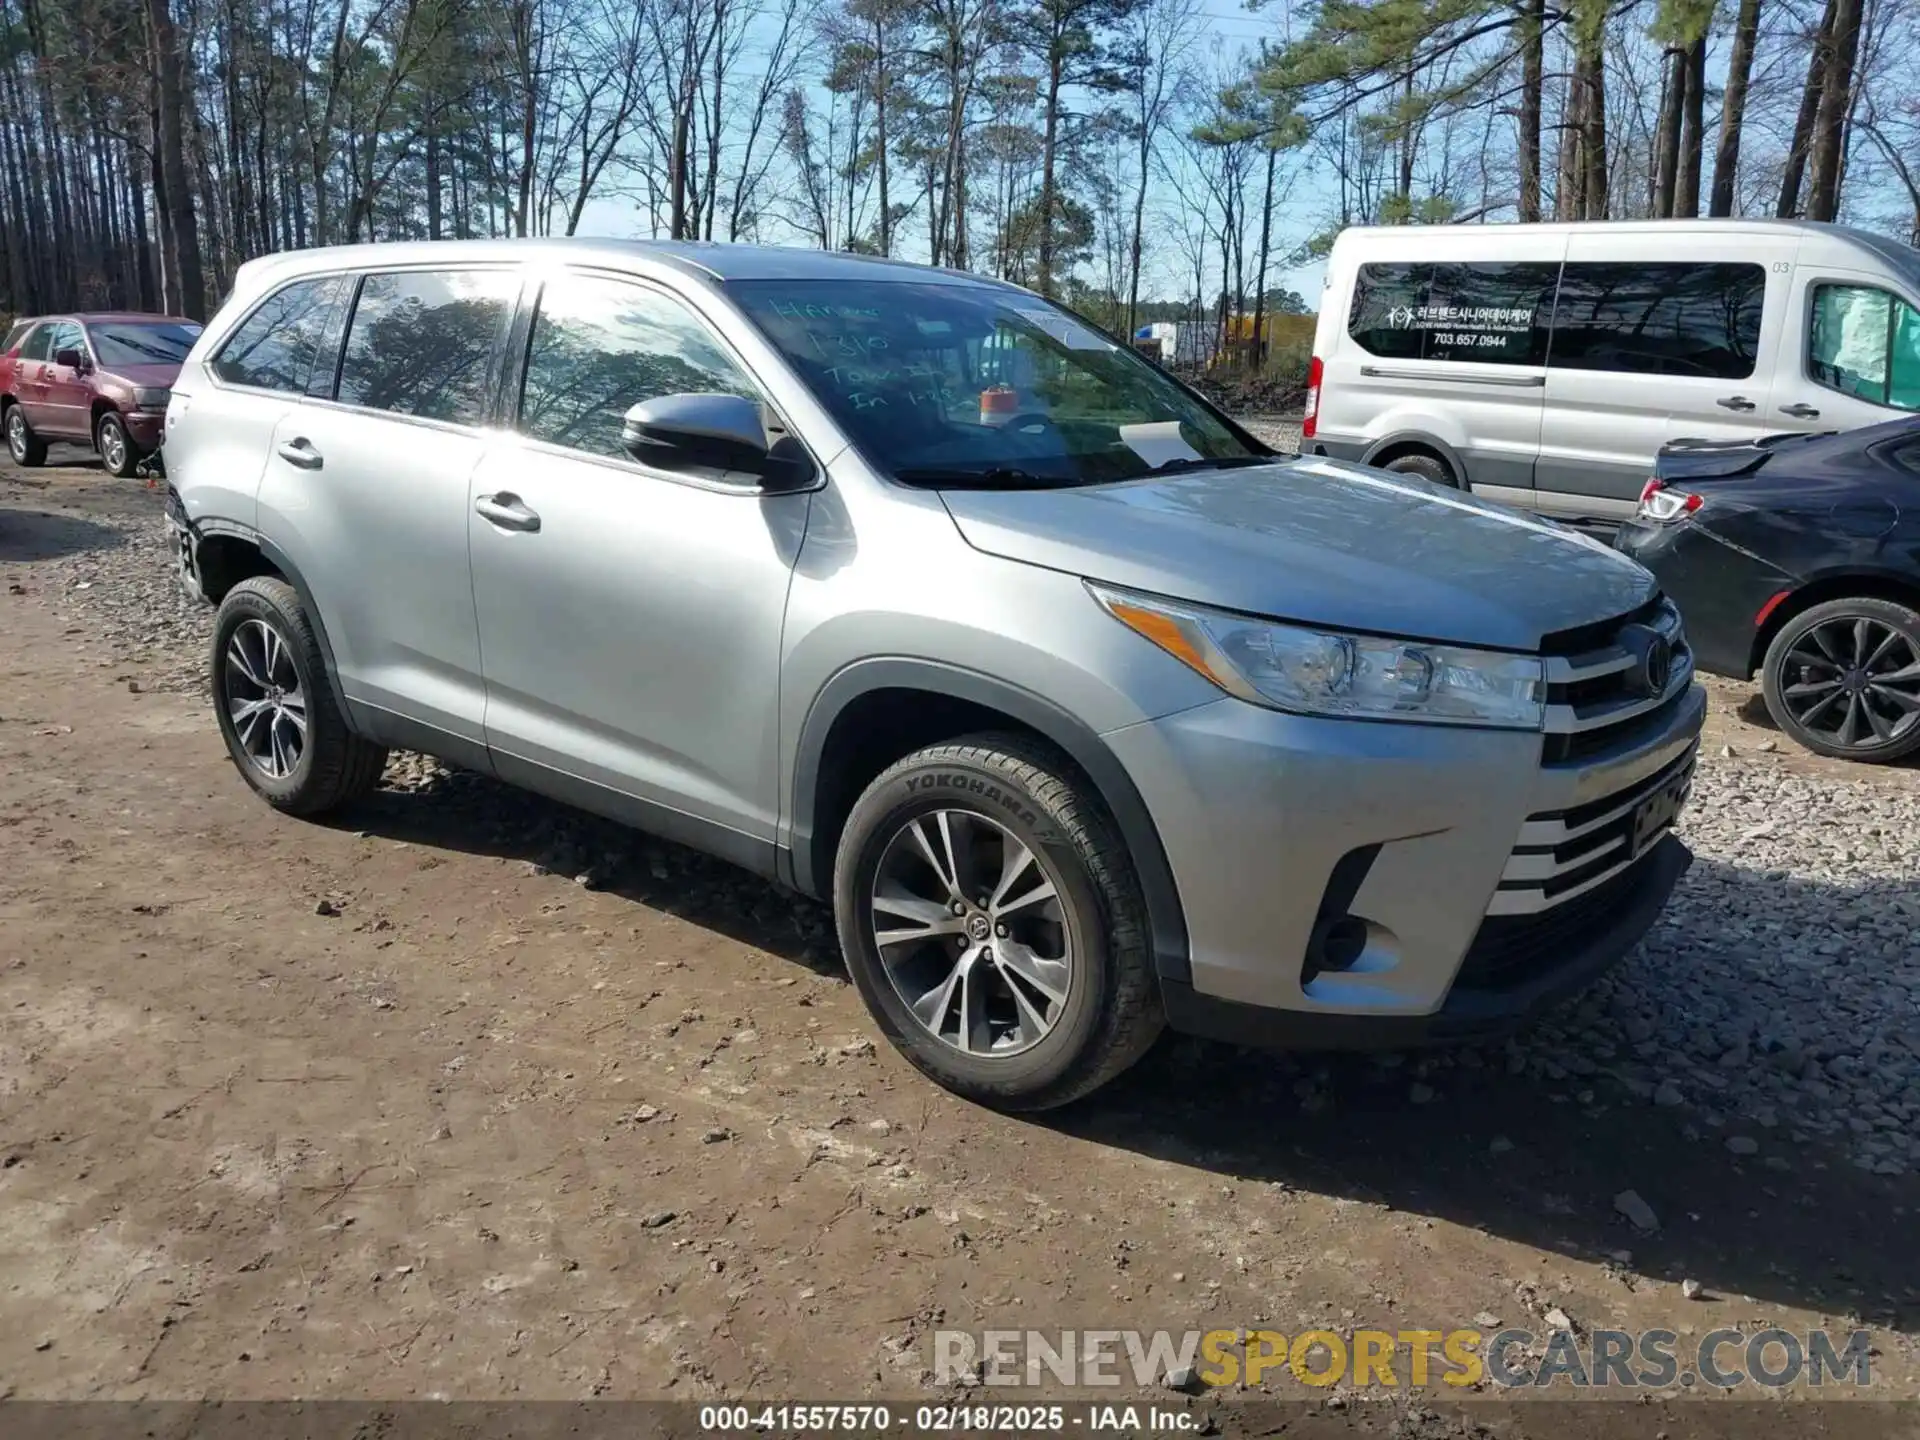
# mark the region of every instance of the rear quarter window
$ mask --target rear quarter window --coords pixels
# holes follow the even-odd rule
[[[273,294],[248,316],[218,350],[209,366],[217,379],[228,384],[292,394],[305,393],[327,324],[350,281],[344,276],[326,276],[293,282]]]
[[[1542,365],[1547,351],[1547,324],[1558,267],[1554,262],[1487,262],[1361,265],[1357,276],[1349,318],[1349,336],[1368,353],[1386,359],[1459,361],[1485,364]]]

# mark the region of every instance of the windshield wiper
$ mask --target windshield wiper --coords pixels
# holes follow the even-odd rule
[[[1282,457],[1271,457],[1250,455],[1220,458],[1199,457],[1190,459],[1176,459],[1151,469],[1148,474],[1154,476],[1162,476],[1204,469],[1228,469],[1277,463]]]
[[[941,486],[1013,489],[1028,488],[1039,489],[1072,486],[1090,482],[1075,477],[1047,476],[1008,466],[995,466],[982,469],[943,468],[937,467],[904,468],[894,473],[902,483]]]

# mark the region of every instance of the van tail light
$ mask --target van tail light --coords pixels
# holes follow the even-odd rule
[[[1317,354],[1310,359],[1301,431],[1303,439],[1312,439],[1316,432],[1317,413],[1319,406],[1324,363]]]
[[[1671,488],[1666,481],[1651,477],[1646,483],[1639,498],[1638,518],[1658,523],[1667,523],[1684,519],[1702,507],[1703,497],[1699,494]]]

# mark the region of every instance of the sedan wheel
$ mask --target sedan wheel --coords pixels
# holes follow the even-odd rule
[[[1773,641],[1766,658],[1764,679],[1768,706],[1775,719],[1795,740],[1820,754],[1874,762],[1892,760],[1920,749],[1920,616],[1904,606],[1881,600],[1839,600],[1816,606],[1789,623]]]

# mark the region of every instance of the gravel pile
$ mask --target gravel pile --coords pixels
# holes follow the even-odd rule
[[[1677,1109],[1699,1139],[1776,1169],[1790,1168],[1794,1147],[1818,1138],[1838,1141],[1859,1167],[1889,1176],[1920,1169],[1920,771],[1795,772],[1779,754],[1703,755],[1682,832],[1698,858],[1662,919],[1634,956],[1577,1003],[1504,1047],[1428,1053],[1402,1061],[1416,1100],[1431,1101],[1453,1071],[1504,1068],[1576,1094]],[[523,797],[419,756],[396,755],[386,777],[392,788],[444,787],[461,823],[533,840],[539,867],[597,886],[623,873],[675,887],[683,908],[695,916],[711,905],[799,929],[823,966],[833,963],[824,909],[790,904],[743,874],[679,849]],[[202,693],[211,612],[185,601],[172,576],[170,550],[158,519],[98,519],[122,533],[125,543],[37,565],[30,591],[65,617],[104,666],[149,689]]]
[[[126,673],[144,690],[207,695],[207,651],[212,635],[212,610],[188,598],[177,579],[170,532],[161,518],[89,513],[88,522],[112,530],[118,543],[79,551],[35,566],[34,597],[80,629],[76,637],[103,668]]]

